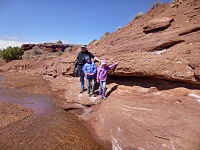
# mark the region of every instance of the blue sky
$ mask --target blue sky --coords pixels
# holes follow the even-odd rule
[[[0,49],[9,46],[19,46],[23,43],[32,43],[55,42],[59,40],[63,41],[63,43],[76,44],[87,44],[91,41],[95,39],[99,39],[105,32],[114,32],[118,27],[122,27],[129,23],[134,17],[134,16],[140,12],[146,13],[151,7],[155,0],[86,0],[0,0]],[[169,2],[172,0],[162,0],[162,2]]]

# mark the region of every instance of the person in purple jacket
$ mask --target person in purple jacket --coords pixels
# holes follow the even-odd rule
[[[86,80],[88,94],[90,98],[91,94],[92,94],[92,96],[94,96],[95,84],[94,80],[95,80],[97,69],[96,64],[92,61],[91,60],[89,56],[86,56],[85,58],[86,62],[85,65],[84,65],[82,70],[83,70]]]
[[[117,62],[111,65],[107,66],[106,61],[107,60],[103,60],[102,62],[101,60],[101,64],[98,68],[97,73],[97,81],[99,84],[99,94],[101,97],[101,98],[105,100],[106,98],[106,94],[105,96],[106,90],[106,83],[108,71],[110,69],[112,69],[117,65],[119,64]]]

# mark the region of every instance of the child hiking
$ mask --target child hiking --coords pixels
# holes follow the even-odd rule
[[[109,69],[113,69],[118,63],[117,62],[111,65],[107,66],[106,61],[107,60],[103,60],[102,62],[101,60],[101,64],[98,68],[97,73],[97,81],[99,84],[99,95],[100,95],[102,99],[106,99],[106,83],[108,71]]]
[[[89,97],[90,97],[92,93],[92,96],[94,96],[95,84],[94,80],[95,80],[97,69],[96,64],[92,61],[91,61],[90,57],[86,56],[85,58],[86,62],[82,69],[86,78],[87,89]]]
[[[81,52],[78,53],[77,60],[77,76],[81,77],[80,78],[80,85],[81,89],[80,93],[83,93],[84,91],[84,75],[85,77],[83,70],[83,66],[85,65],[86,61],[85,57],[89,57],[91,61],[92,57],[94,60],[101,61],[96,57],[92,54],[92,53],[88,51],[86,46],[84,45],[82,45],[81,48]]]

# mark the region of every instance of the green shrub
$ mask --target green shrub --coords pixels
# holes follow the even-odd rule
[[[56,42],[59,44],[63,44],[61,40],[60,40]]]
[[[143,12],[139,12],[138,14],[134,16],[134,20],[139,18],[143,16],[145,14]]]
[[[4,61],[5,60],[7,62],[9,62],[13,60],[17,60],[22,59],[22,56],[24,52],[20,49],[22,48],[16,47],[10,47],[12,46],[8,47],[2,51],[2,56]]]

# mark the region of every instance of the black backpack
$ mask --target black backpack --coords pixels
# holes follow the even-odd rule
[[[75,60],[74,65],[74,72],[73,70],[74,77],[78,77],[79,76],[78,73],[78,60]]]

